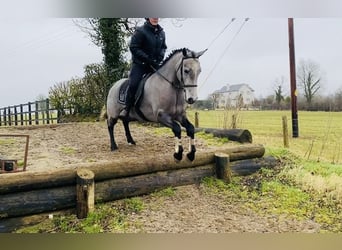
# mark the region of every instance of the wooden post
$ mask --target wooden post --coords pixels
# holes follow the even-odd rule
[[[31,111],[32,113],[31,102],[29,102],[28,105],[28,109],[29,119],[28,117],[29,121],[29,125],[32,125],[32,115]]]
[[[35,113],[34,111],[35,115],[35,124],[38,125],[39,123],[39,108],[38,101],[36,101],[35,104]]]
[[[94,209],[95,197],[95,193],[94,174],[92,171],[85,169],[78,169],[76,175],[76,187],[77,209],[77,216],[79,219],[86,218],[89,212],[92,212]]]
[[[198,128],[199,126],[199,113],[197,112],[195,112],[195,128]]]
[[[47,120],[46,118],[47,124],[50,124],[50,115],[49,111],[50,107],[49,103],[49,99],[47,98],[45,101],[46,114]]]
[[[283,135],[284,147],[288,148],[289,146],[288,131],[287,118],[288,117],[284,116],[282,118],[283,131]]]
[[[18,119],[17,106],[14,106],[14,114],[15,126],[19,125],[18,124]]]
[[[23,125],[24,125],[23,120],[24,120],[23,111],[23,104],[20,104],[20,124]]]
[[[237,127],[237,114],[233,114],[232,117],[232,122],[231,127],[232,129],[236,129]]]
[[[229,155],[224,153],[215,153],[215,161],[216,177],[225,181],[228,183],[232,182],[231,181],[232,176],[231,171],[229,164]]]
[[[12,122],[11,111],[10,107],[8,107],[8,125],[11,126],[12,126]]]

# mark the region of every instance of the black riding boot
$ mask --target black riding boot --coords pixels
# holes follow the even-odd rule
[[[123,115],[124,117],[128,117],[129,115],[129,113],[133,105],[133,102],[131,92],[129,87],[125,101],[125,106]]]

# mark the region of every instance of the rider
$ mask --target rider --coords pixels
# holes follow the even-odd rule
[[[158,69],[164,57],[167,46],[165,40],[165,33],[162,27],[158,23],[160,18],[145,18],[145,23],[141,26],[137,28],[131,38],[130,46],[129,46],[132,56],[132,63],[129,78],[129,85],[126,100],[126,112],[125,116],[128,115],[131,108],[134,104],[135,94],[143,75],[148,73],[153,72]]]

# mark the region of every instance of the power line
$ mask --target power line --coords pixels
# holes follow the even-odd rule
[[[20,52],[20,50],[26,50],[30,51],[42,48],[43,47],[49,45],[58,41],[64,39],[73,35],[74,33],[67,25],[58,30],[54,31],[56,32],[51,32],[47,35],[35,38],[20,44],[12,48],[0,56],[3,57],[7,57],[12,56]]]
[[[226,47],[224,51],[218,59],[214,65],[204,81],[203,82],[199,88],[199,90],[202,88],[207,81],[208,79],[211,75],[217,66],[218,64],[222,59],[232,44],[233,42],[241,31],[244,26],[249,19],[250,18],[245,18],[244,22],[242,24],[231,40]]]
[[[231,20],[223,29],[212,41],[207,48],[208,50],[212,45],[223,33],[234,20],[235,22],[235,18],[232,18]]]

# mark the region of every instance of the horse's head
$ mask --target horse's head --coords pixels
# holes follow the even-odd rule
[[[192,104],[198,99],[197,90],[197,83],[199,75],[201,71],[201,67],[198,58],[203,55],[206,50],[199,52],[195,52],[184,48],[182,51],[182,58],[178,66],[177,77],[180,83],[179,87],[184,89],[185,93],[185,101],[190,104]]]

